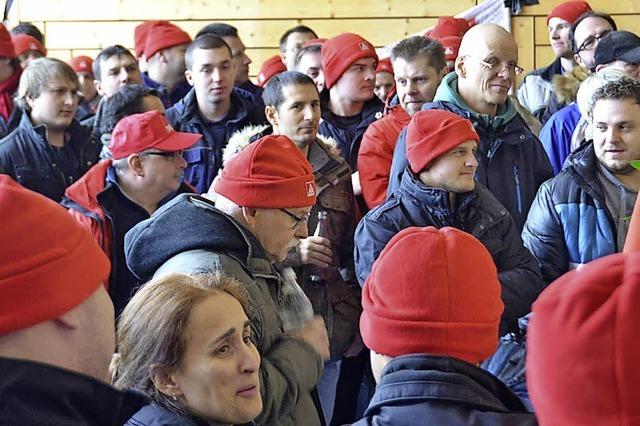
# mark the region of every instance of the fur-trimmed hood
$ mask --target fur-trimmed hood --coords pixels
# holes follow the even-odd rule
[[[576,95],[581,83],[590,75],[590,72],[585,68],[581,66],[575,66],[572,71],[561,75],[555,75],[552,80],[553,88],[557,98],[561,103],[568,104],[576,100]]]

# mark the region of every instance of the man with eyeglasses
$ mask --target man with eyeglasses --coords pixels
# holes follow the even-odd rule
[[[607,14],[595,11],[590,11],[581,15],[574,23],[571,27],[569,33],[569,41],[571,49],[574,53],[574,59],[578,64],[591,71],[595,71],[595,50],[601,38],[610,32],[617,30],[617,25],[611,16]]]
[[[173,273],[225,273],[244,283],[253,312],[251,325],[261,359],[260,371],[262,387],[263,410],[255,423],[263,425],[320,425],[321,414],[311,394],[321,375],[324,361],[329,357],[329,345],[323,317],[313,317],[295,330],[285,329],[283,318],[291,312],[286,305],[285,286],[290,285],[282,271],[281,262],[285,260],[290,249],[307,236],[307,216],[316,201],[316,185],[311,166],[300,149],[286,135],[264,137],[252,143],[227,162],[214,186],[216,194],[215,204],[209,199],[192,194],[182,194],[163,206],[149,219],[135,226],[127,235],[125,241],[128,268],[141,280]]]
[[[112,266],[108,289],[115,308],[116,318],[133,294],[138,280],[129,270],[126,265],[124,247],[124,235],[136,224],[150,217],[161,205],[181,192],[192,192],[192,188],[182,183],[182,176],[186,163],[182,156],[182,151],[196,143],[202,135],[187,133],[180,133],[173,130],[159,111],[154,110],[144,113],[131,115],[120,120],[114,129],[109,146],[113,158],[96,164],[79,180],[67,189],[62,204],[69,209],[69,213],[88,228],[105,253],[109,256]]]
[[[478,165],[475,175],[477,181],[487,187],[506,208],[514,220],[518,230],[522,229],[530,206],[540,185],[553,175],[549,160],[540,142],[529,128],[508,97],[508,93],[516,75],[523,71],[517,64],[518,52],[514,37],[501,27],[494,24],[479,24],[465,32],[455,64],[455,72],[449,73],[438,86],[433,102],[423,105],[422,110],[439,109],[450,111],[470,120],[480,137],[478,148]],[[406,132],[402,132],[399,138],[394,153],[387,197],[400,187],[401,177],[408,164],[406,157]]]
[[[91,139],[91,129],[78,123],[74,118],[78,104],[78,91],[79,85],[77,75],[69,65],[59,60],[51,58],[39,58],[31,63],[22,73],[18,89],[17,103],[24,111],[16,129],[0,141],[0,169],[27,188],[40,193],[57,202],[61,200],[67,187],[78,179],[98,160],[100,144]]]
[[[518,101],[544,124],[552,114],[563,106],[555,98],[552,81],[554,76],[563,74],[572,70],[575,64],[574,56],[569,44],[569,35],[570,27],[580,15],[591,10],[589,3],[582,1],[569,1],[560,4],[551,10],[547,17],[550,43],[556,58],[550,65],[535,70],[526,75],[517,91]]]

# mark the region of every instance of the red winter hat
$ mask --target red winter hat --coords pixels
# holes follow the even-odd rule
[[[414,174],[420,172],[438,157],[464,142],[471,140],[479,142],[479,137],[470,121],[455,114],[444,110],[431,109],[426,111],[419,111],[414,115],[408,125],[406,135],[406,143],[407,159]]]
[[[462,38],[455,36],[446,36],[436,39],[443,45],[445,52],[445,59],[448,61],[453,61],[457,58]]]
[[[567,1],[569,2],[562,3],[555,7],[551,11],[547,16],[547,25],[551,18],[557,17],[562,19],[572,24],[576,21],[578,17],[584,13],[588,12],[592,10],[590,6],[587,2],[581,1]]]
[[[386,58],[379,60],[379,61],[376,68],[376,73],[385,72],[387,72],[393,74],[393,70],[392,65],[390,58]]]
[[[598,259],[564,275],[548,286],[533,304],[532,314],[527,333],[526,375],[531,399],[541,425],[576,426],[589,425],[640,425],[640,393],[636,391],[640,378],[638,363],[640,356],[640,324],[637,313],[640,302],[640,253],[619,253]]]
[[[87,56],[82,55],[74,57],[69,60],[69,64],[73,70],[77,73],[86,73],[93,74],[92,65],[93,67],[93,59]]]
[[[298,208],[312,206],[316,203],[316,193],[315,180],[311,166],[302,152],[288,137],[281,135],[274,136],[270,135],[262,138],[246,147],[238,154],[228,161],[214,187],[214,191],[240,206],[259,208]]]
[[[428,37],[440,39],[442,37],[453,36],[462,37],[473,24],[465,19],[461,18],[457,18],[450,16],[442,16],[444,17],[439,17],[437,25],[426,33]]]
[[[0,23],[0,58],[15,58],[16,56],[15,49],[13,44],[11,35],[4,24]]]
[[[27,34],[17,34],[12,36],[12,41],[16,55],[20,55],[29,51],[36,51],[40,52],[44,56],[46,56],[47,52],[40,42],[34,37]]]
[[[160,23],[169,24],[169,21],[163,20],[151,20],[149,21],[145,21],[138,25],[134,29],[134,50],[137,58],[141,57],[144,52],[144,50],[147,40],[147,36],[150,29],[155,25]]]
[[[57,317],[79,305],[96,291],[98,287],[108,280],[110,269],[109,260],[87,230],[72,218],[60,205],[45,197],[22,187],[5,174],[0,176],[0,241],[4,242],[0,246],[0,335],[14,332]]]
[[[148,60],[150,58],[156,53],[161,50],[176,46],[191,43],[191,36],[174,24],[167,22],[159,22],[149,28],[147,34],[146,42],[143,53]]]
[[[344,33],[327,40],[322,46],[322,64],[325,80],[325,87],[330,88],[355,61],[364,58],[373,58],[377,61],[378,57],[374,47],[371,43],[357,34],[349,33]]]
[[[190,147],[203,137],[199,134],[178,132],[174,130],[159,111],[153,110],[144,113],[134,114],[121,119],[114,128],[109,146],[113,159],[120,159],[152,148],[169,152],[179,151]]]
[[[489,357],[497,349],[499,324],[503,308],[501,297],[501,288],[496,267],[488,250],[473,236],[455,228],[411,227],[402,230],[391,239],[376,260],[363,288],[362,295],[363,311],[360,320],[360,330],[364,343],[375,352],[392,357],[415,353],[426,353],[453,357],[475,364]]]
[[[282,72],[286,71],[286,66],[282,61],[280,55],[275,55],[266,60],[262,65],[258,75],[258,85],[263,88],[269,80],[274,76]]]

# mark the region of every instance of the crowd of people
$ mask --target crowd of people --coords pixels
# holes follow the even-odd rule
[[[511,33],[498,25],[442,16],[428,32],[398,41],[384,59],[366,38],[351,32],[323,38],[304,24],[287,30],[280,39],[280,54],[264,62],[254,84],[249,77],[249,58],[238,30],[225,22],[205,25],[194,38],[169,20],[146,21],[134,28],[134,52],[120,45],[107,46],[94,58],[79,55],[67,62],[47,57],[46,42],[37,27],[23,22],[10,31],[0,24],[0,327],[0,425],[426,425],[640,425],[634,389],[637,324],[633,308],[640,300],[640,36],[617,27],[613,17],[575,0],[558,4],[546,16],[554,62],[526,74],[517,88],[518,47]]]

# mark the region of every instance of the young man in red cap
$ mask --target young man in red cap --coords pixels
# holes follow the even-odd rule
[[[148,218],[163,204],[181,192],[192,192],[192,188],[182,183],[182,174],[187,164],[182,157],[182,152],[197,142],[202,136],[190,133],[180,133],[173,130],[159,111],[153,111],[131,115],[120,120],[113,131],[109,146],[111,159],[101,162],[92,168],[77,182],[66,190],[62,203],[77,220],[88,228],[105,253],[109,256],[113,265],[108,287],[117,317],[133,294],[138,281],[126,266],[124,247],[124,236],[136,224]]]
[[[323,361],[330,355],[327,333],[321,317],[311,317],[296,330],[285,333],[283,318],[287,311],[283,289],[287,284],[281,272],[280,262],[284,261],[290,249],[307,236],[307,215],[316,201],[316,187],[311,166],[298,147],[286,136],[266,136],[248,146],[227,163],[215,185],[216,198],[215,205],[207,199],[196,195],[180,195],[162,207],[149,219],[135,226],[125,237],[128,268],[142,280],[172,272],[191,273],[226,273],[244,283],[254,313],[251,324],[256,345],[262,358],[260,368],[263,411],[255,423],[269,425],[320,425],[320,415],[311,395],[322,372]]]
[[[310,28],[304,25],[298,25],[287,30],[282,36],[279,41],[280,55],[282,61],[285,65],[287,70],[292,71],[294,70],[296,57],[301,48],[309,41],[318,38],[318,35]]]
[[[0,167],[25,187],[40,193],[58,202],[62,199],[65,189],[79,178],[93,165],[97,163],[101,147],[100,143],[91,139],[90,128],[80,125],[74,118],[78,102],[78,80],[75,73],[68,64],[57,59],[49,58],[38,58],[23,71],[20,81],[18,97],[18,103],[24,111],[18,128],[4,138],[0,143]]]
[[[17,57],[20,62],[20,66],[24,69],[34,60],[47,55],[47,51],[37,39],[27,34],[18,34],[12,36],[12,42],[14,45]]]
[[[363,289],[363,312],[360,322],[361,333],[365,344],[371,349],[371,363],[378,385],[364,418],[354,424],[359,426],[384,424],[395,425],[502,425],[506,426],[537,425],[534,414],[528,412],[516,396],[499,379],[477,366],[494,352],[498,343],[498,328],[503,309],[500,284],[491,255],[483,245],[469,234],[450,227],[439,229],[433,227],[419,228],[411,227],[401,231],[391,239],[376,261]]]
[[[327,40],[322,47],[322,65],[325,78],[325,87],[328,89],[321,94],[322,113],[322,122],[319,129],[319,133],[324,136],[331,137],[336,140],[342,156],[353,170],[357,171],[357,157],[362,137],[368,125],[381,117],[384,105],[374,94],[375,78],[375,72],[378,59],[374,46],[368,41],[356,34],[350,33],[344,33]]]
[[[207,191],[222,164],[222,151],[232,134],[245,126],[265,123],[264,109],[258,107],[252,95],[246,91],[234,87],[235,68],[230,48],[222,38],[211,34],[206,34],[196,38],[188,47],[185,56],[187,81],[193,87],[183,99],[167,111],[168,120],[176,130],[203,134],[203,139],[198,144],[185,152],[185,158],[189,164],[184,174],[186,181],[193,185],[199,194]]]
[[[99,103],[102,98],[98,93],[94,83],[95,79],[93,72],[93,59],[85,55],[82,55],[71,58],[68,63],[76,73],[79,83],[79,93],[80,97],[78,107],[76,114],[76,120],[81,121],[90,117],[96,113]]]
[[[56,203],[19,185],[3,174],[0,178],[0,239],[3,243],[0,249],[0,396],[2,403],[0,423],[8,425],[66,425],[77,424],[106,425],[123,424],[146,403],[146,399],[131,392],[117,390],[108,385],[110,379],[108,369],[115,346],[115,329],[112,305],[104,287],[109,275],[109,260],[88,233]]]
[[[587,2],[572,0],[560,4],[551,10],[547,16],[547,21],[550,43],[556,58],[550,65],[535,70],[526,75],[517,91],[517,96],[521,105],[527,109],[544,124],[552,114],[565,106],[556,100],[552,83],[553,77],[572,70],[576,63],[569,42],[569,32],[572,25],[583,13],[589,12],[591,8]]]
[[[146,61],[147,69],[142,75],[143,81],[146,86],[158,90],[165,107],[169,108],[183,98],[190,91],[190,86],[185,78],[185,62],[184,57],[187,46],[192,41],[190,36],[176,25],[166,22],[159,22],[148,28],[144,50],[144,56]]]
[[[393,70],[390,58],[384,58],[379,61],[376,68],[376,73],[374,89],[374,94],[386,105],[388,96],[394,89],[395,84]]]
[[[146,59],[144,53],[145,48],[149,31],[152,27],[160,23],[169,24],[169,21],[163,20],[151,20],[147,21],[144,21],[136,26],[134,29],[134,51],[135,55],[138,60],[139,67],[141,71],[146,71],[147,69]]]
[[[370,209],[384,202],[386,198],[394,149],[400,132],[409,122],[411,116],[421,109],[422,105],[433,100],[437,87],[447,71],[443,48],[436,40],[422,36],[414,36],[398,42],[390,52],[396,77],[396,97],[391,101],[392,109],[386,116],[370,124],[364,134],[358,156],[358,164],[363,197],[366,205]]]
[[[22,114],[20,108],[15,108],[13,99],[17,91],[22,70],[19,62],[17,58],[10,34],[6,27],[0,23],[0,137],[3,137],[18,126]]]
[[[534,258],[523,245],[518,231],[509,213],[485,187],[475,181],[474,175],[478,166],[476,155],[479,138],[470,121],[448,111],[436,110],[419,111],[412,117],[406,132],[408,166],[403,175],[400,187],[387,201],[368,213],[358,225],[355,239],[356,247],[355,252],[356,270],[359,282],[364,284],[376,259],[393,235],[402,229],[412,226],[456,227],[473,235],[485,245],[494,259],[503,291],[502,295],[505,306],[501,326],[501,332],[515,330],[517,319],[529,313],[531,304],[543,288],[539,269]]]
[[[265,61],[262,65],[258,74],[258,85],[263,88],[264,88],[270,79],[274,76],[278,74],[287,70],[286,66],[282,61],[280,55],[274,55]]]
[[[531,397],[537,418],[541,426],[624,425],[636,425],[640,423],[640,395],[636,390],[640,375],[637,365],[640,354],[640,323],[635,320],[640,299],[640,253],[618,253],[594,261],[564,275],[549,286],[540,296],[534,305],[527,338],[528,352],[526,360],[526,374]]]

